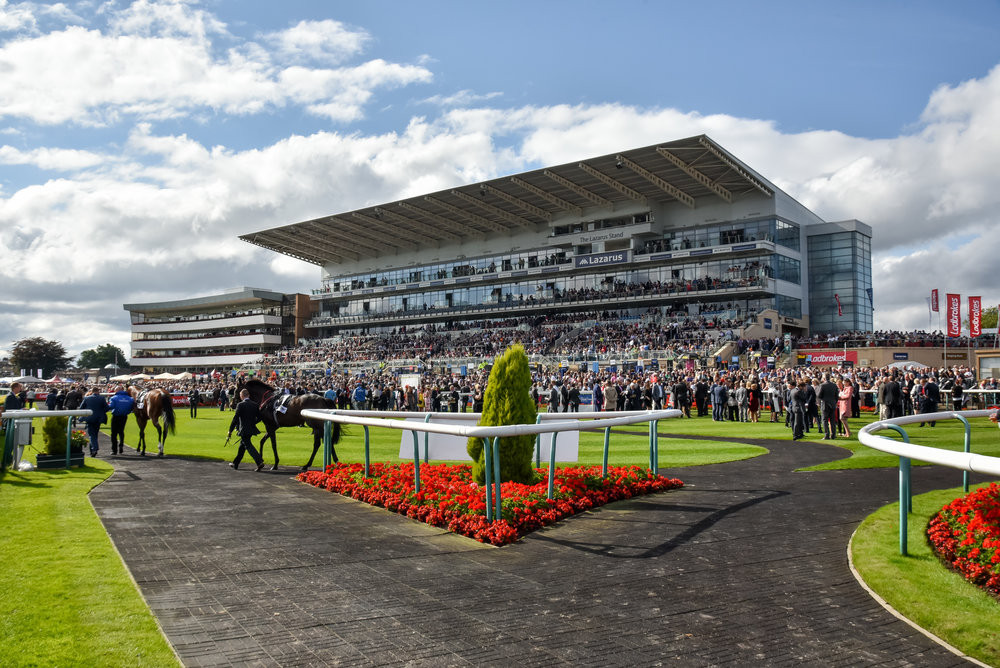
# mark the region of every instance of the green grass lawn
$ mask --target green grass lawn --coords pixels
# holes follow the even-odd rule
[[[0,501],[4,511],[0,517],[0,555],[4,556],[4,581],[0,604],[0,645],[4,666],[170,666],[179,664],[86,497],[89,491],[112,473],[112,466],[99,460],[88,460],[88,466],[70,470],[0,473]]]
[[[853,538],[851,550],[855,566],[867,584],[903,615],[962,651],[990,665],[1000,665],[1000,605],[997,600],[964,580],[962,576],[945,568],[933,553],[925,535],[927,524],[942,506],[963,494],[961,487],[919,495],[913,498],[913,513],[909,516],[907,538],[909,556],[899,555],[899,536],[898,503],[885,506],[864,520]]]
[[[219,460],[233,459],[239,441],[235,433],[229,445],[224,447],[226,436],[233,413],[203,408],[195,419],[190,418],[186,409],[177,411],[177,434],[168,436],[165,454]],[[765,449],[756,446],[719,440],[660,438],[659,442],[660,466],[666,468],[700,465],[744,459],[766,453]],[[648,465],[648,440],[645,424],[614,431],[610,440],[609,465]],[[282,466],[297,468],[305,464],[312,451],[313,434],[306,428],[284,428],[277,431],[279,460]],[[369,431],[369,445],[371,461],[395,462],[404,461],[399,457],[401,432],[394,429],[372,427]],[[364,429],[359,426],[348,426],[341,441],[336,447],[339,459],[346,462],[364,462]],[[581,432],[578,464],[601,465],[603,457],[603,433]],[[139,438],[134,419],[126,427],[126,443],[133,446]],[[147,453],[156,453],[155,430],[149,425],[146,431]],[[263,454],[269,466],[274,460],[269,442]],[[312,464],[317,467],[322,465],[322,448]],[[733,435],[738,434],[738,426],[725,423]],[[667,433],[666,422],[661,422],[659,432]],[[702,433],[692,432],[692,436],[708,434],[712,430],[704,429]],[[407,453],[413,447],[408,442]],[[716,428],[717,436],[723,430]],[[701,420],[689,420],[692,424]]]

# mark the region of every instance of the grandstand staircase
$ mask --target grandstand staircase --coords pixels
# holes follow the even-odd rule
[[[549,351],[558,350],[565,346],[570,344],[577,339],[598,321],[588,321],[564,333],[549,346]]]
[[[726,341],[723,346],[716,351],[713,355],[714,358],[723,360],[728,364],[731,357],[737,353],[738,349],[737,343],[733,341]]]

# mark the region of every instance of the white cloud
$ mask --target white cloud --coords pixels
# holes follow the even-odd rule
[[[364,107],[376,90],[429,81],[432,74],[423,66],[389,63],[380,59],[334,68],[313,67],[282,62],[283,51],[273,55],[249,43],[217,54],[212,37],[225,35],[225,26],[203,11],[195,11],[183,3],[160,3],[139,1],[114,18],[108,33],[73,25],[57,31],[9,40],[0,49],[0,117],[29,119],[40,124],[109,125],[125,115],[146,119],[179,118],[205,109],[235,115],[258,113],[290,104],[301,104],[310,112],[339,122],[361,118]],[[366,36],[362,33],[351,33],[335,22],[321,22],[294,29],[328,36],[326,58],[354,55]]]
[[[463,107],[497,98],[502,96],[502,92],[492,92],[484,94],[478,94],[468,89],[466,89],[447,96],[437,95],[426,98],[422,102],[444,107]]]
[[[340,22],[332,20],[301,21],[296,25],[286,30],[265,35],[263,39],[274,47],[285,60],[292,62],[312,61],[339,64],[347,59],[360,53],[371,38],[369,34],[362,30],[350,30]]]
[[[127,347],[128,320],[121,304],[207,294],[238,285],[257,285],[285,291],[307,291],[319,282],[319,269],[239,241],[242,234],[537,167],[704,133],[828,220],[858,218],[874,227],[876,325],[885,328],[926,328],[924,297],[934,287],[997,300],[993,265],[1000,252],[994,224],[1000,198],[995,182],[1000,166],[1000,66],[982,78],[933,90],[916,129],[897,138],[870,140],[828,130],[785,135],[770,121],[611,104],[500,108],[481,104],[498,96],[467,91],[425,100],[448,108],[440,114],[414,118],[400,131],[369,134],[356,130],[294,134],[242,149],[200,141],[194,131],[168,130],[147,120],[214,111],[227,122],[274,108],[293,107],[342,122],[358,119],[377,90],[431,81],[430,58],[408,66],[377,59],[340,66],[360,53],[371,37],[336,22],[304,22],[254,43],[239,41],[215,18],[187,3],[137,2],[113,20],[110,31],[75,26],[0,43],[0,115],[54,125],[69,132],[29,145],[40,133],[9,126],[18,146],[0,146],[0,164],[58,171],[57,177],[0,191],[0,283],[18,286],[17,300],[1,295],[0,346],[27,334],[58,338],[73,352],[109,341]],[[93,139],[86,125],[111,124],[128,135],[120,140]],[[79,133],[90,150],[65,147],[55,137]],[[12,6],[0,0],[0,22],[8,20]],[[25,31],[36,25],[22,17]]]
[[[9,165],[32,165],[46,170],[71,171],[96,166],[105,162],[106,158],[93,152],[69,149],[38,148],[27,151],[22,151],[8,145],[2,145],[0,149],[0,164]]]

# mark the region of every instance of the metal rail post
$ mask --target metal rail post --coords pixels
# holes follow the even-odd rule
[[[907,546],[908,532],[908,515],[912,510],[911,490],[910,485],[911,462],[910,458],[900,456],[899,461],[899,518],[900,522],[899,537],[899,546],[900,554],[904,556],[908,554]],[[901,435],[903,442],[910,443],[909,438],[905,430],[896,425],[886,424],[886,428],[894,430]]]
[[[550,440],[550,458],[548,475],[547,498],[548,500],[552,500],[554,495],[554,473],[556,457],[556,442],[557,432],[552,432]]]
[[[495,511],[493,517],[494,521],[502,519],[501,496],[500,454],[500,437],[493,438],[493,473],[494,495]]]
[[[419,470],[420,466],[419,448],[417,432],[415,431],[411,431],[413,442],[413,452],[414,474],[414,491],[419,494],[420,488]]]
[[[364,425],[364,442],[365,450],[364,476],[367,480],[369,476],[370,464],[370,449],[369,426]]]
[[[493,513],[492,472],[492,451],[491,440],[488,438],[482,438],[484,450],[483,454],[485,481],[485,493],[486,517],[487,521],[492,522],[494,518]]]
[[[323,443],[324,447],[323,456],[323,467],[325,471],[328,466],[330,466],[332,458],[332,429],[333,423],[329,421],[325,421],[324,424]]]
[[[535,467],[536,469],[540,468],[540,443],[541,435],[540,433],[536,435],[535,444]],[[541,424],[541,414],[537,414],[535,424]]]
[[[604,444],[603,455],[602,478],[606,479],[608,474],[609,445],[610,433],[611,427],[606,427],[604,431]]]
[[[424,461],[429,463],[429,432],[424,432]],[[427,413],[424,419],[424,423],[429,423],[433,414]]]
[[[965,430],[964,445],[964,453],[971,453],[971,425],[965,417],[957,413],[952,413],[952,416],[961,421],[964,425]],[[965,493],[969,492],[969,471],[963,471],[963,489]]]

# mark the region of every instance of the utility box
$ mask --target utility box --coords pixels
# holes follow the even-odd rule
[[[15,437],[14,444],[18,446],[28,445],[31,441],[32,425],[32,418],[21,418],[14,420],[14,427]]]

